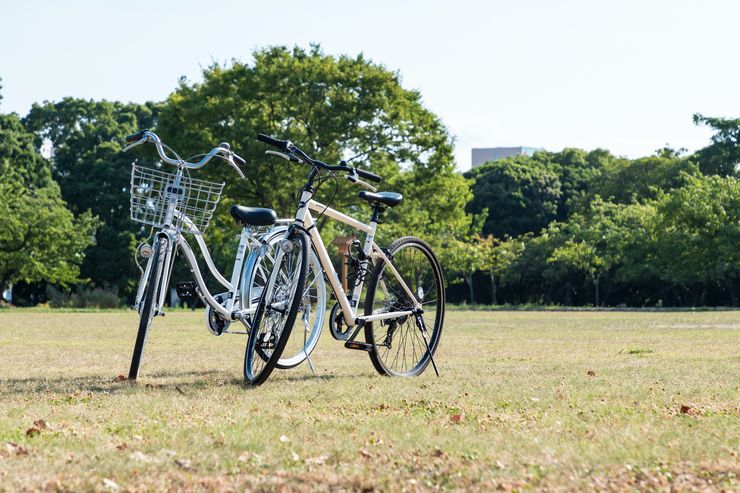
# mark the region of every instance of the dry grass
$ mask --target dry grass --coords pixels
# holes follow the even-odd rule
[[[0,315],[0,490],[126,491],[204,491],[484,490],[623,491],[739,490],[740,412],[740,324],[736,312],[449,312],[437,359],[443,377],[436,378],[431,368],[418,379],[379,378],[364,353],[347,351],[326,334],[312,358],[320,378],[313,377],[307,365],[276,374],[257,390],[242,385],[241,368],[246,338],[238,336],[211,337],[203,327],[202,312],[177,311],[154,321],[139,383],[117,380],[127,372],[138,319],[132,312],[59,313],[46,310],[1,310]]]

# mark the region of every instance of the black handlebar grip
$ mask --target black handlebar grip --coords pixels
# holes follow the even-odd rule
[[[258,134],[257,139],[258,140],[265,143],[276,147],[282,151],[285,151],[287,146],[287,141],[277,140],[263,134]]]
[[[355,169],[359,177],[363,178],[376,183],[380,183],[382,179],[380,176],[370,172],[359,169]]]
[[[246,161],[242,158],[239,156],[235,154],[233,154],[233,158],[237,165],[242,166],[242,167],[246,165]]]
[[[129,135],[125,137],[126,142],[130,142],[129,143],[138,141],[139,140],[143,137],[144,133],[148,131],[149,130],[145,129],[136,134]]]

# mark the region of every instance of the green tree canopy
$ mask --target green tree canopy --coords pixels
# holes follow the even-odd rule
[[[695,158],[702,173],[709,175],[731,176],[737,174],[737,167],[740,162],[740,119],[710,118],[697,113],[693,116],[693,120],[696,125],[707,125],[717,132],[711,138],[711,144],[695,153]]]
[[[404,204],[386,213],[387,223],[380,231],[387,238],[400,234],[436,235],[455,230],[468,230],[471,220],[463,210],[470,196],[467,181],[454,172],[452,139],[438,117],[423,107],[420,92],[402,88],[400,76],[360,56],[354,57],[325,55],[318,45],[307,51],[300,48],[272,47],[255,51],[253,65],[235,61],[228,67],[214,64],[203,72],[204,83],[192,84],[182,81],[179,88],[170,96],[161,113],[157,129],[162,138],[180,152],[193,154],[208,150],[222,141],[229,141],[236,152],[246,159],[245,180],[240,181],[228,166],[207,166],[198,177],[227,182],[226,196],[231,203],[275,208],[282,217],[294,214],[296,194],[308,175],[308,168],[264,155],[267,146],[255,140],[258,132],[292,141],[314,158],[332,164],[354,156],[352,163],[383,176],[380,190],[396,191],[404,194]],[[370,212],[356,196],[360,189],[341,180],[332,205],[366,221]],[[329,179],[317,194],[317,199],[326,203],[334,196],[335,182]]]
[[[150,167],[156,167],[155,151],[142,145],[133,153],[125,154],[121,152],[125,136],[154,125],[160,105],[149,103],[143,105],[101,101],[88,101],[70,98],[57,103],[35,104],[23,123],[36,134],[36,145],[40,146],[44,139],[51,139],[55,152],[53,177],[59,184],[63,198],[76,215],[88,210],[102,220],[96,231],[96,243],[87,249],[81,275],[90,279],[98,286],[116,285],[121,295],[131,298],[140,276],[133,259],[138,237],[146,236],[142,227],[129,219],[129,187],[132,161]]]
[[[0,114],[0,293],[10,285],[19,281],[34,282],[44,281],[63,284],[79,282],[79,266],[83,258],[82,252],[92,240],[92,234],[98,222],[88,211],[75,218],[62,201],[58,185],[51,178],[51,165],[37,153],[33,146],[34,135],[25,129],[15,114],[5,115]]]
[[[474,196],[465,208],[471,214],[481,214],[487,207],[488,215],[483,226],[482,234],[500,238],[506,235],[514,237],[530,232],[538,232],[557,217],[558,205],[562,191],[562,186],[555,168],[549,161],[536,161],[527,156],[516,156],[485,163],[472,169],[463,175],[467,178],[476,179],[471,188]]]
[[[677,152],[666,148],[658,151],[656,156],[632,160],[625,158],[620,158],[609,161],[604,170],[602,180],[594,183],[593,193],[611,201],[622,204],[629,204],[635,201],[653,200],[657,198],[661,190],[668,190],[681,187],[685,182],[687,175],[695,175],[699,173],[698,167],[688,157],[680,157]]]

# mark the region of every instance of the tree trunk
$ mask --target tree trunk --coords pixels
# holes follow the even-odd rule
[[[495,276],[492,274],[490,274],[491,285],[492,289],[492,303],[493,305],[497,305],[497,292],[495,280]]]
[[[734,286],[732,286],[730,291],[731,299],[731,305],[733,308],[736,307],[736,299],[735,290]]]
[[[464,274],[463,273],[463,277],[466,282],[469,286],[470,294],[470,304],[473,305],[475,304],[474,299],[474,292],[472,279],[472,275]]]
[[[597,276],[594,281],[595,291],[595,307],[599,307],[599,282],[600,276]]]
[[[565,287],[566,291],[565,298],[565,306],[571,306],[572,302],[571,283],[572,282],[568,281]]]

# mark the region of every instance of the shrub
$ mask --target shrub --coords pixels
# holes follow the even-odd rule
[[[78,286],[75,293],[68,293],[57,289],[51,285],[47,285],[47,295],[49,299],[49,305],[53,308],[100,308],[105,309],[116,308],[120,308],[123,304],[122,300],[117,296],[117,288],[96,288],[92,290]]]

